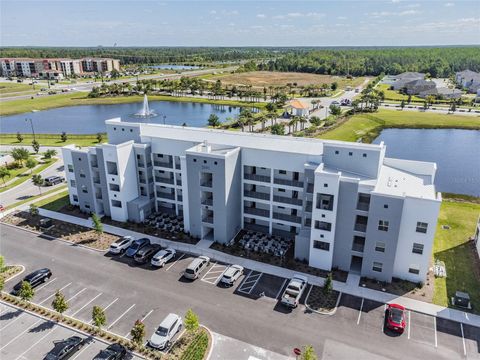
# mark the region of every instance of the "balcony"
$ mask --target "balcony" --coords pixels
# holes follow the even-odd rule
[[[96,184],[100,184],[100,177],[94,177],[93,179],[93,183]]]
[[[91,162],[91,167],[94,168],[98,168],[98,162],[94,161]]]
[[[249,180],[257,181],[262,182],[270,183],[270,176],[245,173],[244,175],[244,179]]]
[[[307,201],[306,204],[305,208],[305,212],[309,212],[310,213],[312,212],[313,204],[311,201]]]
[[[201,181],[200,185],[203,187],[207,187],[211,188],[212,186],[212,180],[203,180],[205,181]]]
[[[270,200],[270,194],[268,193],[263,193],[255,191],[244,190],[244,196],[247,197],[253,198],[266,200]]]
[[[183,200],[183,195],[177,195],[177,201],[178,201],[182,202]]]
[[[291,215],[287,214],[273,212],[273,218],[275,219],[287,221],[295,223],[301,224],[301,217],[295,215]]]
[[[312,194],[313,194],[314,184],[312,183],[307,183],[307,185],[306,192]]]
[[[201,204],[204,205],[212,206],[213,204],[213,200],[212,198],[209,198],[201,200]]]
[[[270,215],[270,211],[265,209],[261,209],[250,207],[244,207],[244,213],[253,215],[265,217],[269,217]]]
[[[179,164],[175,164],[175,169],[177,170],[181,170],[181,165]]]
[[[143,184],[146,184],[146,179],[143,177],[139,177],[139,182]]]
[[[207,216],[202,218],[202,222],[206,223],[213,224],[213,216]]]
[[[358,202],[357,205],[357,210],[364,211],[368,211],[369,209],[369,203],[363,202]]]
[[[358,243],[353,243],[352,246],[352,250],[355,251],[363,253],[364,251],[364,244]]]
[[[174,200],[175,198],[175,194],[173,193],[157,192],[157,197],[163,199],[167,199]]]
[[[274,181],[275,184],[284,185],[303,188],[304,184],[302,181],[285,179],[279,179],[275,178]]]
[[[359,232],[363,232],[365,233],[367,228],[367,224],[357,223],[356,223],[354,227],[354,230]]]
[[[182,180],[181,179],[177,179],[176,181],[176,185],[179,186],[183,185],[182,184]]]
[[[173,168],[173,164],[174,163],[170,162],[154,161],[154,166],[166,168]]]
[[[155,176],[155,182],[162,183],[170,184],[174,184],[174,179],[172,178],[168,178]]]
[[[145,167],[145,163],[140,161],[137,161],[137,165],[140,167]]]
[[[282,203],[295,205],[300,206],[302,205],[302,199],[292,198],[285,197],[276,195],[273,196],[273,201]]]

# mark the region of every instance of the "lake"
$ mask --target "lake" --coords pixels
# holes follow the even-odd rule
[[[199,66],[189,65],[184,65],[166,64],[162,64],[160,65],[155,65],[149,66],[150,68],[159,69],[179,70],[190,70],[197,69],[201,68]]]
[[[435,181],[437,191],[480,196],[480,131],[474,130],[442,129],[385,129],[373,143],[377,144],[384,140],[387,147],[386,154],[390,157],[412,160],[437,162],[437,169]]]
[[[149,105],[159,116],[146,119],[142,119],[130,116],[140,110],[142,106],[142,102],[107,105],[85,105],[66,107],[8,116],[0,117],[0,128],[2,133],[31,133],[30,123],[24,120],[31,117],[36,133],[60,133],[64,131],[70,134],[93,134],[105,131],[104,120],[116,117],[121,117],[123,121],[136,122],[163,123],[165,115],[165,123],[172,125],[181,125],[185,122],[188,126],[197,127],[203,127],[207,125],[208,117],[214,112],[223,123],[229,117],[233,117],[239,114],[241,108],[228,106],[189,102],[151,101]]]

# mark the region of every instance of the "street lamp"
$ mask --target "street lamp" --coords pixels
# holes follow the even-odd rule
[[[36,140],[35,135],[33,124],[32,119],[30,118],[26,118],[25,121],[29,121],[31,126],[33,137],[34,142]]]

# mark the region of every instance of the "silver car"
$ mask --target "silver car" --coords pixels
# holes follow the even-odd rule
[[[201,272],[208,266],[210,262],[210,258],[205,256],[200,256],[196,258],[188,265],[188,266],[184,272],[183,275],[185,278],[192,279],[192,280],[197,279]]]
[[[151,261],[151,265],[158,267],[162,267],[169,261],[174,258],[176,254],[176,250],[172,248],[168,248],[161,250],[155,254]]]
[[[118,254],[122,253],[127,249],[128,249],[135,239],[133,237],[129,236],[124,236],[116,241],[110,245],[109,252],[113,254]]]
[[[222,277],[220,281],[223,284],[228,286],[232,286],[239,278],[243,273],[244,272],[244,268],[242,266],[238,265],[230,265],[224,272]]]
[[[183,324],[182,319],[179,315],[170,313],[161,323],[154,333],[151,337],[148,343],[151,347],[162,350],[166,349],[171,343],[174,337],[181,329]]]

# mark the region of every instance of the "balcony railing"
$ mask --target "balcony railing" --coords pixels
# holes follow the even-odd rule
[[[249,207],[244,207],[244,213],[265,217],[269,217],[270,213],[270,211],[265,209],[261,209]]]
[[[145,167],[145,163],[143,162],[138,161],[137,163],[139,167]]]
[[[200,185],[204,187],[210,187],[211,189],[212,185],[212,180],[204,180],[203,182],[202,180]]]
[[[98,184],[100,184],[100,178],[98,177],[94,177],[93,179],[93,183]]]
[[[312,211],[313,203],[310,201],[309,200],[306,204],[305,208],[305,212],[309,212],[311,213]]]
[[[244,175],[244,179],[256,181],[269,183],[270,181],[270,176],[263,175],[251,174],[245,173]]]
[[[180,170],[181,169],[181,165],[179,164],[175,164],[175,169]]]
[[[173,167],[173,163],[172,162],[168,162],[154,161],[154,166],[162,167],[167,168],[171,168]]]
[[[301,199],[291,198],[275,195],[273,197],[273,201],[287,204],[291,204],[300,206],[302,205],[302,201]]]
[[[202,222],[213,224],[213,217],[207,216],[208,217],[203,217],[202,220]]]
[[[255,191],[244,190],[244,196],[254,198],[266,200],[270,200],[270,194],[268,193],[263,193]]]
[[[313,183],[307,183],[307,187],[306,192],[309,193],[313,193],[314,185]]]
[[[183,196],[181,195],[177,195],[177,201],[183,201]]]
[[[273,212],[273,218],[275,219],[287,221],[301,224],[301,217],[293,215],[285,214],[281,213]]]
[[[364,250],[364,244],[354,243],[352,245],[352,249],[353,251],[362,252],[363,254]]]
[[[175,194],[173,193],[157,192],[157,197],[160,198],[174,200],[175,198]]]
[[[146,179],[143,177],[139,177],[139,182],[143,184],[146,184]]]
[[[355,224],[354,229],[356,231],[362,232],[366,232],[367,226],[367,224],[357,224],[359,223]]]
[[[290,186],[303,188],[304,183],[301,181],[285,179],[280,179],[274,178],[274,183],[277,184]]]
[[[369,203],[362,202],[358,202],[357,205],[357,210],[364,211],[368,211],[369,209]]]
[[[207,198],[209,199],[203,199],[201,202],[202,205],[206,205],[211,206],[213,205],[213,199]]]
[[[155,176],[155,182],[161,183],[172,184],[174,183],[174,179],[172,178],[168,178]]]
[[[98,162],[91,162],[91,167],[96,168],[98,168]]]
[[[176,185],[179,186],[183,185],[182,184],[182,180],[181,179],[177,179],[176,181]]]

